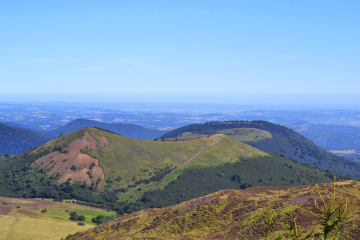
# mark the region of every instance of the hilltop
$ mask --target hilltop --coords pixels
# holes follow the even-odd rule
[[[135,124],[121,123],[104,123],[92,120],[82,119],[77,119],[71,122],[70,122],[63,126],[51,131],[39,131],[33,130],[38,134],[48,138],[53,139],[61,135],[67,134],[75,131],[90,127],[94,127],[108,130],[121,135],[128,137],[147,140],[157,138],[168,131],[161,130],[149,129]]]
[[[16,155],[21,153],[31,148],[36,147],[45,143],[49,141],[50,139],[46,137],[37,134],[29,130],[22,129],[10,126],[0,123],[0,155],[8,154],[12,155]]]
[[[257,148],[267,152],[271,152],[283,155],[290,159],[296,160],[301,163],[307,163],[312,166],[317,167],[353,177],[360,178],[360,164],[335,155],[320,148],[311,141],[298,133],[284,126],[278,125],[264,121],[226,121],[222,122],[210,122],[202,124],[192,124],[172,131],[163,135],[162,137],[172,138],[186,134],[207,135],[211,134],[222,133]],[[245,131],[250,131],[256,129],[258,133],[254,136]]]
[[[290,203],[292,211],[297,218],[297,223],[304,233],[308,233],[314,228],[316,233],[321,227],[316,217],[309,212],[315,212],[314,199],[320,201],[313,185],[297,187],[259,187],[243,190],[224,190],[210,194],[204,197],[195,199],[170,207],[159,209],[148,209],[128,215],[88,230],[70,239],[150,239],[244,239],[255,240],[264,239],[266,225],[264,221],[266,215],[275,213],[274,219],[276,223],[274,227],[275,231],[271,233],[270,239],[273,239],[281,233],[286,233],[284,226],[289,221]],[[360,239],[360,232],[358,228],[360,222],[358,215],[360,208],[359,200],[360,192],[360,183],[355,181],[345,181],[336,183],[336,203],[349,201],[350,220],[343,224],[340,237],[344,239]],[[319,185],[320,190],[324,196],[332,192],[332,183]]]

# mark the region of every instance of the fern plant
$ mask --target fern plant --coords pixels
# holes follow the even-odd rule
[[[333,188],[333,192],[332,197],[329,204],[327,205],[323,196],[320,192],[316,183],[315,187],[316,191],[322,203],[322,207],[319,206],[315,198],[314,202],[315,206],[320,212],[319,214],[311,212],[309,212],[321,220],[322,230],[315,234],[313,229],[310,234],[304,235],[296,221],[298,216],[293,217],[291,205],[290,203],[290,218],[289,223],[285,225],[284,229],[288,231],[289,239],[296,240],[304,240],[308,239],[317,240],[339,240],[340,230],[341,224],[348,219],[350,214],[347,210],[348,206],[347,201],[345,203],[341,203],[336,207],[334,207],[334,203],[336,198],[336,179],[334,178]],[[265,220],[266,227],[265,232],[265,236],[267,240],[270,233],[273,229],[276,223],[272,220],[274,215],[274,214],[267,216]],[[280,235],[273,240],[278,240],[285,239],[284,235]]]

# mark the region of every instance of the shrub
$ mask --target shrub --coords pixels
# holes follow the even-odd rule
[[[42,209],[41,212],[43,213],[47,213],[47,209]]]
[[[79,222],[78,225],[83,226],[85,226],[85,223],[83,222]]]
[[[70,212],[70,216],[69,220],[75,221],[78,220],[78,216],[76,212],[77,211],[72,211],[74,212]]]
[[[17,206],[17,208],[21,208],[21,206]]]
[[[85,216],[81,215],[79,217],[78,215],[78,220],[81,221],[85,221]]]

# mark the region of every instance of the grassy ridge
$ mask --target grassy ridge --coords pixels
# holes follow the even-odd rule
[[[156,170],[164,168],[168,166],[173,168],[186,161],[193,156],[199,151],[204,149],[218,142],[219,136],[212,136],[192,141],[167,142],[155,141],[147,141],[120,136],[115,134],[91,128],[89,133],[98,140],[101,137],[106,137],[110,145],[104,148],[99,148],[95,151],[89,151],[88,154],[98,159],[101,166],[104,170],[106,178],[115,179],[119,176],[121,176],[122,180],[119,184],[125,184],[145,178],[152,175]]]
[[[197,166],[206,167],[217,166],[227,162],[233,162],[237,161],[238,157],[256,157],[269,156],[268,154],[260,150],[243,143],[235,140],[227,136],[223,135],[220,143],[205,151],[201,153],[201,154],[188,164],[183,167],[193,167]]]
[[[134,202],[139,198],[146,192],[161,189],[174,180],[180,175],[187,169],[209,167],[215,167],[227,163],[233,163],[237,161],[239,157],[261,157],[270,156],[270,155],[262,151],[223,135],[220,142],[216,145],[210,148],[203,152],[195,158],[190,162],[182,166],[179,166],[176,171],[173,172],[167,176],[159,182],[143,185],[139,188],[127,188],[128,192],[119,195],[119,201],[127,201]]]
[[[272,137],[270,138],[264,138],[258,141],[245,141],[250,145],[261,150],[285,155],[288,159],[294,159],[302,163],[307,163],[313,166],[325,169],[338,173],[356,178],[360,178],[360,164],[335,155],[331,153],[327,152],[316,145],[311,141],[300,134],[284,126],[278,125],[264,121],[226,121],[222,122],[209,122],[202,124],[193,124],[176,129],[163,135],[163,137],[176,137],[184,133],[191,133],[201,135],[205,135],[214,134],[223,131],[228,131],[233,132],[235,129],[242,128],[246,129],[253,128],[269,132]]]

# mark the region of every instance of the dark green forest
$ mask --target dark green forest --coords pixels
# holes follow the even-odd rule
[[[15,155],[19,154],[31,148],[36,147],[45,143],[49,141],[50,139],[46,137],[37,134],[28,130],[13,127],[0,123],[0,154],[2,155],[6,154]]]
[[[210,122],[202,124],[192,124],[172,131],[163,135],[165,138],[176,137],[184,132],[189,132],[206,135],[213,134],[220,130],[236,128],[255,128],[267,131],[272,134],[272,139],[267,139],[257,142],[245,142],[245,143],[262,150],[279,154],[284,154],[287,158],[296,160],[301,163],[307,163],[314,167],[318,167],[338,173],[356,178],[360,178],[360,164],[341,157],[337,156],[322,149],[308,139],[292,130],[284,126],[279,125],[264,121],[226,121],[224,122]]]

